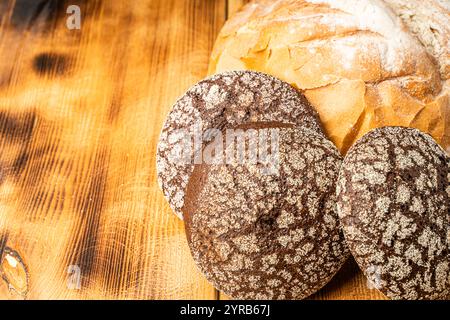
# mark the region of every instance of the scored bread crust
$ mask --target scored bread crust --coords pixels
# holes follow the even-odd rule
[[[446,0],[384,0],[402,20],[407,25],[409,29],[420,41],[433,56],[438,59],[442,79],[448,80],[450,77],[450,46],[449,48],[450,28],[447,26],[450,19],[450,1]]]
[[[446,150],[450,152],[449,60],[450,52],[448,41],[450,27],[447,22],[450,12],[444,1],[431,0],[419,5],[419,0],[410,1],[400,0],[282,0],[278,1],[258,0],[250,3],[228,21],[220,32],[212,53],[209,69],[210,74],[231,70],[248,69],[265,72],[284,80],[302,91],[317,110],[329,137],[344,154],[354,142],[370,129],[388,125],[398,125],[417,128],[432,135]],[[406,3],[416,2],[417,6]],[[432,18],[426,18],[432,12]]]

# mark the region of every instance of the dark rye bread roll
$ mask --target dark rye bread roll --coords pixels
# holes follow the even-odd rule
[[[341,267],[349,255],[339,224],[335,206],[335,185],[342,158],[334,145],[321,134],[306,128],[272,124],[252,124],[245,126],[246,131],[256,128],[259,135],[268,130],[278,136],[278,170],[267,173],[266,168],[270,163],[233,162],[221,165],[196,165],[189,182],[185,204],[183,208],[187,237],[193,258],[201,271],[216,288],[236,299],[302,299],[314,293],[325,285]]]
[[[444,150],[429,136],[416,129],[397,127],[384,127],[370,132],[361,138],[349,151],[342,165],[337,190],[338,211],[348,245],[358,264],[375,287],[391,299],[442,299],[450,296],[450,254],[449,171],[450,161]]]
[[[157,151],[157,164],[158,182],[171,207],[178,216],[182,218],[181,209],[184,203],[185,190],[189,177],[192,172],[195,156],[201,148],[197,143],[192,142],[188,156],[180,150],[186,151],[186,136],[190,141],[196,141],[194,137],[198,133],[203,136],[204,143],[208,143],[212,139],[208,134],[208,129],[221,129],[237,126],[244,123],[261,121],[265,122],[275,121],[296,124],[300,124],[317,132],[322,132],[322,127],[317,114],[303,95],[287,83],[265,74],[249,71],[237,71],[215,75],[198,83],[190,89],[176,102],[168,116],[162,130]]]

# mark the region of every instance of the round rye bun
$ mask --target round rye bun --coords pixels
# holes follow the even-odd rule
[[[199,82],[187,91],[175,104],[170,112],[162,129],[157,150],[157,164],[158,182],[171,207],[178,216],[182,218],[181,209],[184,203],[185,189],[194,165],[202,162],[201,156],[202,144],[210,142],[212,137],[211,130],[221,130],[250,122],[279,122],[299,124],[322,134],[322,128],[318,115],[303,95],[287,83],[265,74],[251,71],[235,71],[216,75]]]
[[[392,299],[444,299],[450,296],[450,254],[449,173],[450,159],[442,148],[428,135],[416,129],[399,127],[385,127],[371,131],[360,139],[349,151],[341,167],[337,189],[337,204],[338,212],[348,246],[360,267],[374,287]]]
[[[304,299],[326,285],[343,264],[349,255],[339,223],[335,203],[335,186],[342,158],[335,146],[321,134],[307,128],[289,125],[252,123],[245,126],[246,133],[256,130],[259,136],[276,136],[278,148],[275,157],[278,162],[228,162],[222,165],[196,165],[188,185],[183,211],[187,237],[193,258],[200,270],[215,287],[235,299]],[[266,170],[274,165],[277,170]]]

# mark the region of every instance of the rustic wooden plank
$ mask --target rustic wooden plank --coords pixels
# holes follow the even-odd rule
[[[248,3],[252,0],[228,0],[227,3],[227,16],[228,18],[232,16],[235,13],[244,5],[247,3]]]
[[[99,1],[74,0],[69,2],[10,0],[0,4],[0,244],[16,253],[6,261],[3,249],[3,267],[11,269],[12,282],[19,287],[21,273],[14,274],[22,264],[26,266],[28,287],[26,298],[165,298],[214,299],[217,293],[196,270],[186,243],[183,224],[170,211],[156,183],[155,160],[156,144],[164,118],[176,97],[206,74],[208,57],[217,33],[224,22],[226,5],[224,1],[199,1],[155,0],[133,1]],[[81,31],[65,28],[66,9],[69,4],[80,4],[82,15]],[[7,283],[0,281],[0,298],[23,298],[23,296],[7,289]],[[81,282],[78,290],[77,274],[79,270]]]

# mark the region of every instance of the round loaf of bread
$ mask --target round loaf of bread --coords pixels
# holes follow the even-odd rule
[[[307,128],[282,126],[278,124],[250,124],[244,132],[257,132],[258,136],[277,136],[276,158],[276,164],[268,162],[231,162],[221,165],[200,165],[196,166],[188,184],[186,200],[183,210],[188,242],[195,262],[206,277],[216,288],[237,299],[302,299],[312,294],[324,286],[341,267],[349,255],[338,220],[335,203],[335,185],[342,158],[333,144],[322,135]],[[277,171],[266,171],[269,165],[276,165]]]
[[[371,129],[384,126],[397,126],[414,127],[431,134],[438,143],[450,153],[450,104],[449,99],[450,77],[450,8],[448,0],[257,0],[246,5],[226,23],[219,35],[212,53],[209,70],[210,74],[231,70],[258,70],[275,76],[302,90],[319,114],[327,135],[344,154],[356,140]]]
[[[337,190],[338,212],[348,246],[360,267],[372,284],[391,299],[442,299],[450,296],[450,185],[450,159],[444,151],[430,136],[412,128],[386,127],[371,131],[358,141],[349,151],[342,165]]]
[[[168,116],[162,130],[157,150],[157,165],[158,181],[171,207],[178,216],[182,218],[181,209],[184,203],[185,189],[194,165],[203,162],[201,151],[204,144],[210,142],[216,131],[254,121],[270,122],[275,121],[301,125],[317,132],[323,133],[321,124],[317,113],[310,105],[304,96],[288,84],[271,76],[257,72],[247,71],[239,71],[215,75],[198,83],[191,88],[176,102]]]

